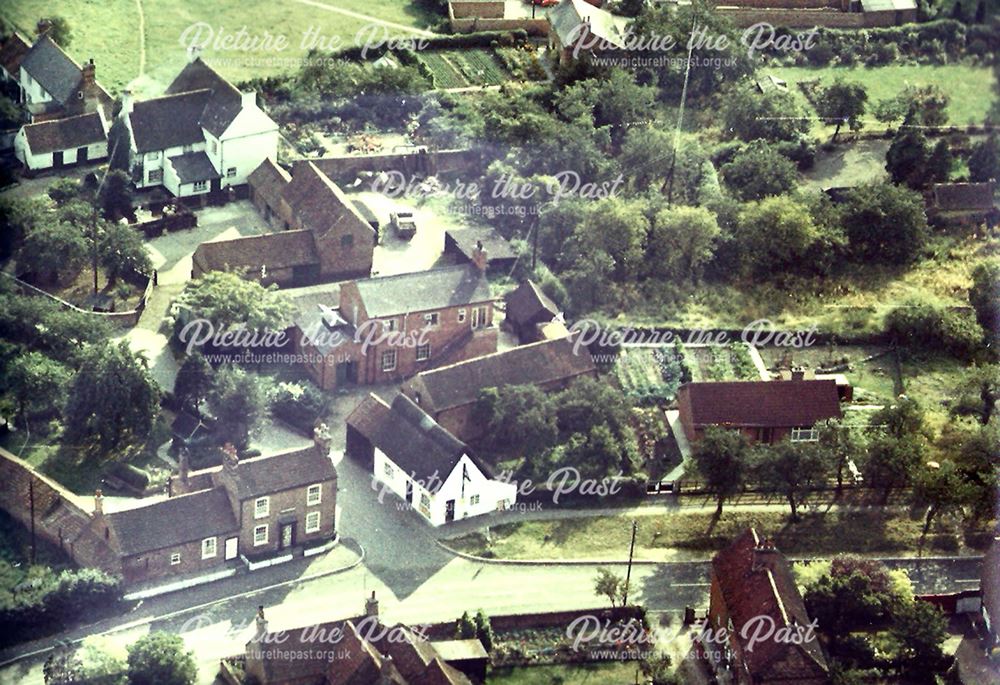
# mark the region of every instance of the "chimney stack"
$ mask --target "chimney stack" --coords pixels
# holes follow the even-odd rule
[[[479,271],[485,273],[488,266],[488,257],[487,252],[484,248],[481,240],[478,240],[474,251],[473,252],[472,259],[473,263]]]
[[[365,613],[366,617],[376,618],[377,619],[379,615],[379,603],[376,597],[375,591],[373,590],[370,597],[366,599],[365,606]]]
[[[791,370],[791,380],[796,381],[800,381],[805,380],[806,373],[804,368],[800,367],[796,367]]]
[[[133,94],[129,88],[127,88],[122,91],[121,100],[122,104],[121,111],[122,114],[126,115],[132,112],[134,103]]]
[[[46,18],[43,18],[37,21],[36,28],[36,32],[39,38],[44,35],[52,28],[52,21]]]
[[[332,439],[330,435],[329,428],[325,422],[320,422],[315,428],[313,434],[314,443],[323,455],[328,455],[332,444]]]
[[[199,59],[201,55],[201,46],[191,45],[187,49],[187,54],[188,62],[192,63]]]
[[[190,467],[190,460],[189,449],[186,447],[182,447],[179,456],[179,476],[182,483],[187,485]]]
[[[96,66],[92,57],[87,63],[85,63],[81,69],[82,77],[81,88],[86,93],[88,89],[92,88],[95,84],[95,76]]]
[[[97,489],[95,492],[94,501],[94,511],[95,515],[103,515],[103,495],[101,489]]]
[[[234,470],[237,468],[239,460],[235,446],[231,443],[226,442],[222,449],[224,454],[223,458],[224,468],[227,470]]]
[[[256,107],[256,91],[251,91],[249,92],[241,92],[241,104],[243,108],[252,108]]]

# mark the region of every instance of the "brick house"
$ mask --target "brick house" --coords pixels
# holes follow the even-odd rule
[[[19,33],[14,30],[0,46],[0,80],[5,84],[9,84],[17,89],[17,94],[20,95],[20,88],[19,79],[21,62],[31,47],[31,42]]]
[[[402,385],[402,392],[452,434],[464,442],[470,442],[481,436],[484,429],[473,418],[480,391],[486,388],[508,385],[534,385],[546,391],[562,390],[580,377],[596,377],[597,371],[590,353],[585,348],[578,352],[570,338],[563,338],[542,341],[420,373]]]
[[[716,555],[712,561],[709,613],[698,648],[721,682],[730,682],[740,685],[761,685],[778,682],[793,685],[823,685],[829,682],[829,668],[815,631],[808,630],[811,623],[788,562],[769,540],[763,540],[752,527],[738,537],[730,546]],[[785,632],[793,633],[800,638],[797,645],[775,637]],[[759,635],[755,626],[774,624],[775,629],[769,636],[763,629]],[[709,630],[714,634],[711,640],[705,638]],[[755,635],[759,637],[752,642],[748,641]],[[742,631],[750,623],[745,636]]]
[[[842,417],[837,381],[831,379],[817,380],[793,380],[722,382],[694,382],[681,385],[677,394],[679,417],[688,441],[693,443],[702,437],[705,429],[712,426],[738,430],[750,441],[770,444],[789,437],[793,441],[812,441],[817,439],[816,424],[827,419]]]
[[[306,359],[306,369],[318,386],[326,390],[348,386],[399,381],[428,368],[496,352],[498,331],[494,323],[493,299],[482,266],[455,266],[420,272],[352,281],[335,288],[310,293],[301,306],[292,333],[297,352]]]
[[[190,472],[183,457],[179,474],[171,480],[169,498],[131,509],[105,513],[100,492],[95,497],[95,506],[90,529],[105,539],[117,558],[110,571],[121,575],[128,585],[178,576],[189,577],[205,576],[234,566],[241,557],[251,561],[288,554],[336,539],[336,472],[327,450],[319,444],[302,449],[240,460],[233,449],[228,450],[221,466]]]

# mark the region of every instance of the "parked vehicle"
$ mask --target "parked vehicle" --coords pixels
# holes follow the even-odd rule
[[[408,210],[399,210],[391,213],[390,218],[390,222],[398,236],[406,240],[410,239],[415,235],[417,228],[414,217],[413,212]]]

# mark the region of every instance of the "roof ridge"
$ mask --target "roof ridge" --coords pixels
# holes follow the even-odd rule
[[[561,337],[548,340],[543,340],[517,346],[487,354],[460,361],[419,372],[414,378],[426,377],[458,366],[469,364],[478,363],[491,358],[545,345],[554,344],[560,341],[566,341],[567,337]]]

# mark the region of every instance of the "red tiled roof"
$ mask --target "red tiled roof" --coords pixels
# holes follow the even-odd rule
[[[277,209],[284,188],[291,180],[291,175],[269,158],[265,158],[263,162],[248,176],[247,181],[256,196],[260,196],[272,208]]]
[[[14,32],[7,39],[0,48],[0,65],[6,72],[12,76],[17,77],[21,61],[30,48],[30,44],[18,33]]]
[[[544,320],[550,321],[559,315],[560,311],[558,307],[534,282],[529,279],[520,284],[517,288],[506,295],[505,299],[507,308],[506,313],[506,318],[517,325],[522,325],[536,321],[536,316],[542,314]]]
[[[695,382],[682,385],[678,394],[686,395],[690,403],[692,419],[695,426],[724,425],[758,427],[807,427],[829,418],[839,418],[841,414],[836,382],[832,380],[796,380],[790,381]]]
[[[312,231],[296,230],[220,241],[206,242],[199,245],[193,256],[193,261],[203,272],[232,269],[248,269],[256,276],[264,265],[269,270],[320,264]]]

